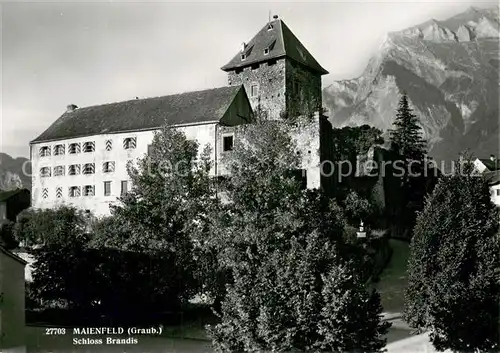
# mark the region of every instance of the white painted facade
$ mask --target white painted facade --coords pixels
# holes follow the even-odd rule
[[[491,198],[492,202],[498,206],[500,206],[500,184],[495,184],[497,185],[491,185],[490,188]]]
[[[97,216],[110,215],[109,205],[116,201],[121,194],[122,181],[127,181],[128,190],[130,190],[130,180],[126,168],[128,161],[135,161],[146,156],[149,146],[152,142],[155,130],[109,134],[105,134],[32,144],[31,146],[32,176],[32,206],[38,208],[53,208],[63,204],[72,205],[85,210],[89,210]],[[200,146],[200,153],[204,146],[209,145],[212,150],[212,160],[219,163],[222,152],[223,138],[233,134],[225,127],[225,133],[219,133],[220,125],[213,123],[182,126],[176,127],[185,133],[187,139],[196,140]],[[69,153],[69,144],[74,143],[84,144],[86,142],[94,142],[95,152],[82,152],[74,154]],[[122,142],[128,138],[136,138],[136,147],[132,149],[125,149]],[[83,174],[84,164],[94,163],[94,174]],[[61,144],[65,145],[65,153],[61,155],[53,155],[54,147]],[[80,165],[80,173],[76,175],[69,175],[69,165]],[[114,162],[114,172],[105,172],[102,165],[106,162]],[[84,196],[84,186],[94,186],[94,195]],[[52,152],[50,156],[40,156],[40,149],[44,147],[49,147]],[[54,168],[63,165],[65,173],[59,176],[54,176]],[[70,187],[80,187],[80,196],[70,196]],[[215,162],[210,175],[221,175],[220,168]],[[104,188],[104,182],[110,182],[110,195],[105,197]],[[51,168],[50,176],[42,177],[41,172],[42,168]],[[111,141],[111,150],[107,150],[108,141]]]

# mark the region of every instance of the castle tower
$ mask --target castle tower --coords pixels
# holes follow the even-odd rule
[[[297,116],[303,114],[310,114],[319,110],[322,106],[321,81],[321,76],[328,73],[314,58],[278,16],[274,16],[273,20],[268,23],[247,43],[243,43],[240,52],[227,64],[220,69],[228,73],[228,85],[239,85],[243,84],[254,110],[260,105],[263,110],[269,112],[271,118],[278,118],[285,113],[289,116]]]

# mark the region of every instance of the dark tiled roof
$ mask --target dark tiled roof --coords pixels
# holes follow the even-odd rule
[[[174,125],[219,121],[224,115],[242,86],[229,86],[212,89],[152,98],[140,99],[81,108],[65,113],[60,117],[46,130],[31,143],[99,134],[154,129],[160,128],[165,122]]]
[[[222,70],[228,71],[247,66],[255,63],[283,57],[287,57],[308,67],[313,70],[323,74],[329,74],[314,58],[280,18],[270,22],[272,29],[268,30],[269,24],[266,24],[253,38],[247,45],[245,50],[246,56],[246,60],[241,60],[241,53],[238,53],[229,63],[222,67]],[[269,54],[264,54],[265,48],[270,48]]]
[[[488,181],[490,185],[496,185],[500,183],[500,170],[495,170],[497,171],[485,172],[484,175],[485,177]]]
[[[498,159],[493,160],[489,159],[479,159],[486,167],[489,171],[491,171],[500,170],[500,160]]]
[[[0,202],[1,202],[5,201],[13,196],[17,195],[17,194],[26,190],[27,189],[14,189],[16,190],[6,191],[0,192]]]

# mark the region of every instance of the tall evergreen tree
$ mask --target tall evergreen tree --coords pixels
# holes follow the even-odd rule
[[[389,130],[390,134],[391,149],[397,162],[394,163],[395,170],[399,170],[396,177],[400,177],[401,185],[401,198],[396,213],[393,217],[397,225],[398,235],[402,235],[407,237],[411,237],[410,232],[415,223],[416,217],[416,213],[423,209],[423,202],[427,189],[428,181],[429,176],[425,175],[425,171],[428,170],[424,158],[427,152],[426,147],[426,143],[422,136],[422,129],[419,125],[418,117],[414,114],[410,106],[406,93],[403,93],[399,103],[396,118],[393,124],[395,129]],[[401,230],[404,234],[398,234]]]
[[[500,263],[499,212],[491,200],[487,181],[480,176],[474,175],[472,161],[467,159],[459,163],[459,167],[455,175],[443,177],[427,200],[423,211],[418,217],[411,244],[408,271],[408,286],[405,293],[405,306],[404,317],[410,326],[420,331],[430,331],[432,343],[439,350],[450,349],[457,352],[490,351],[499,351],[499,293]]]
[[[426,143],[422,136],[422,129],[419,125],[419,120],[409,105],[407,94],[403,93],[399,103],[396,118],[393,124],[395,129],[389,130],[390,134],[391,148],[400,155],[409,160],[422,161],[426,153]]]

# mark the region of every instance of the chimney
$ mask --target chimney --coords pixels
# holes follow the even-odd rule
[[[79,107],[77,107],[77,106],[73,104],[68,104],[70,105],[67,105],[66,113],[67,111],[67,113],[72,112]]]
[[[495,155],[491,154],[490,156],[490,160],[494,162],[495,161],[497,160]]]
[[[247,45],[244,41],[241,46],[241,52],[243,53],[246,48]]]

